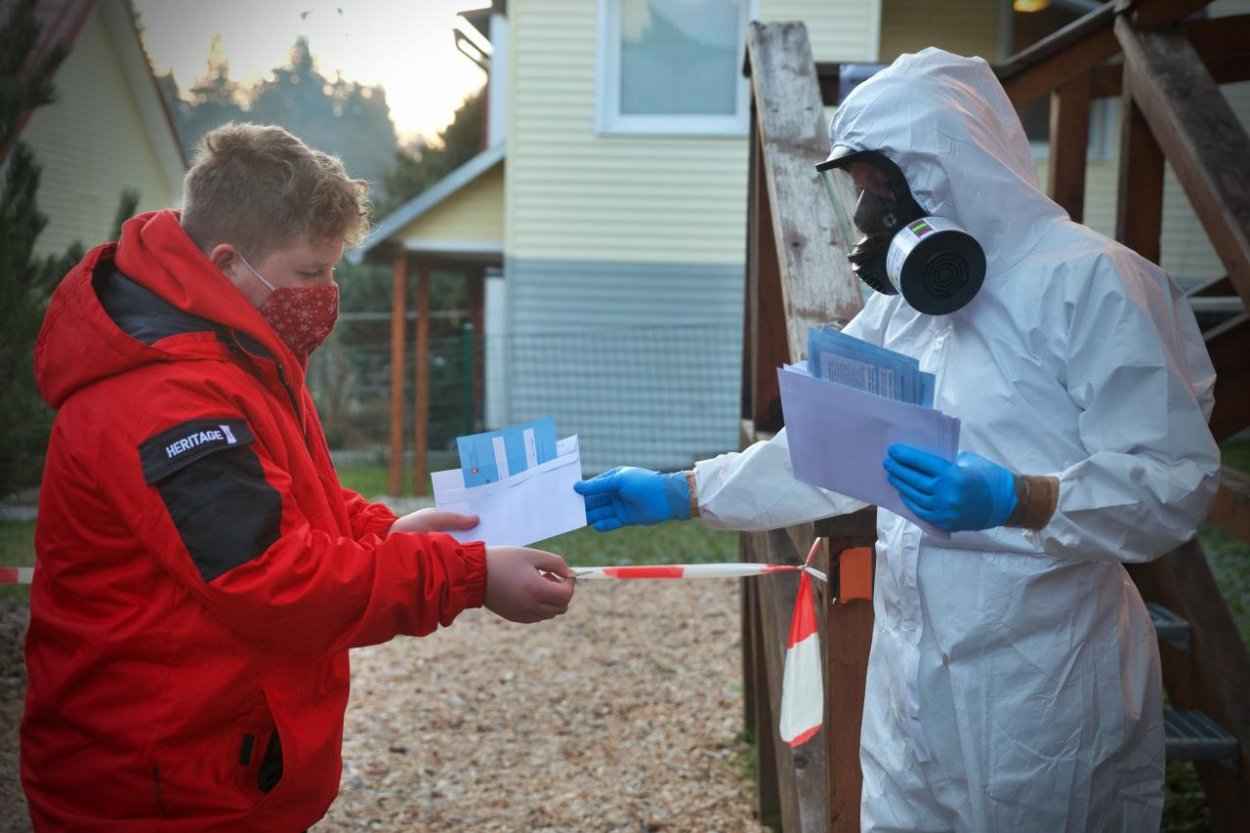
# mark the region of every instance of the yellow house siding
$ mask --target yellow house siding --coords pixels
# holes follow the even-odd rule
[[[499,164],[440,203],[399,231],[396,236],[406,243],[431,246],[441,243],[472,243],[502,248],[504,236],[503,210],[504,200],[504,165]]]
[[[706,137],[603,134],[597,133],[597,55],[599,47],[599,4],[590,0],[530,0],[510,6],[511,58],[506,237],[509,254],[515,258],[691,264],[740,264],[744,261],[746,165],[746,136]],[[808,17],[821,22],[822,43],[848,44],[876,19],[876,0],[763,2],[759,19]],[[847,34],[839,41],[833,20],[844,18]],[[857,59],[867,58],[862,44]]]
[[[818,61],[849,62],[872,62],[877,60],[876,47],[878,42],[881,13],[879,5],[874,2],[813,2],[809,0],[759,0],[760,19],[775,21],[797,20],[803,22],[807,29],[814,59]]]
[[[998,56],[999,20],[1007,5],[1001,0],[881,0],[880,60],[888,63],[904,52],[914,52],[929,46],[937,46],[958,54],[980,56],[993,63]]]
[[[139,191],[141,211],[176,204],[180,198],[145,126],[147,102],[139,103],[130,90],[123,61],[109,35],[98,5],[88,18],[71,51],[54,78],[58,101],[35,111],[20,138],[31,146],[44,169],[37,204],[51,220],[36,244],[37,254],[59,253],[76,240],[90,247],[106,241],[124,189],[130,187]],[[169,148],[158,151],[168,159]]]

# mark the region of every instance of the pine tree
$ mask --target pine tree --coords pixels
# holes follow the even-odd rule
[[[450,124],[439,133],[439,144],[432,144],[421,138],[409,148],[395,153],[392,165],[382,178],[385,196],[377,201],[376,216],[383,217],[415,197],[482,151],[483,111],[485,88],[476,93],[466,98],[454,115]]]
[[[27,66],[41,29],[34,15],[35,0],[23,0],[10,8],[9,14],[0,24],[0,147],[9,149],[0,202],[0,392],[0,479],[0,496],[33,484],[37,478],[52,416],[37,394],[32,373],[33,348],[51,289],[73,261],[72,256],[39,258],[34,255],[34,242],[49,220],[35,205],[41,173],[30,147],[15,138],[24,114],[53,100],[52,75],[68,51],[59,44],[32,68]]]

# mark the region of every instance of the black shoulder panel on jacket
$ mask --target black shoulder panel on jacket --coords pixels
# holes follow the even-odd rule
[[[191,332],[214,332],[220,329],[211,322],[178,309],[150,290],[138,284],[120,272],[102,269],[93,277],[93,284],[101,305],[121,330],[131,337],[149,345],[169,336]]]
[[[259,458],[250,446],[254,438],[244,419],[198,419],[182,423],[140,444],[139,451],[146,481],[157,488],[185,546],[206,583],[263,554],[279,537],[282,508],[281,496],[265,478]]]
[[[145,479],[148,485],[153,485],[187,465],[217,451],[239,445],[247,445],[255,439],[245,419],[227,417],[222,418],[201,418],[185,421],[145,440],[139,447],[140,456]]]

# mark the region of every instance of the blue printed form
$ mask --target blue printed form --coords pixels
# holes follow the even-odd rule
[[[464,486],[469,487],[498,482],[556,458],[556,438],[553,420],[548,417],[500,430],[458,437],[457,443]]]
[[[930,373],[921,371],[915,358],[854,338],[827,325],[809,332],[807,370],[812,377],[843,385],[868,393],[924,407],[932,407],[935,377]]]

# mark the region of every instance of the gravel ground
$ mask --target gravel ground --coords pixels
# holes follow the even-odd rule
[[[741,740],[742,715],[738,591],[733,581],[583,582],[568,615],[542,625],[515,626],[482,611],[467,611],[453,627],[423,639],[402,639],[353,653],[353,694],[348,714],[340,797],[312,833],[343,831],[533,831],[537,833],[612,831],[767,833],[753,818],[754,788],[747,775],[748,748]],[[29,831],[16,778],[17,725],[22,697],[21,640],[27,615],[23,603],[0,608],[0,831]]]

